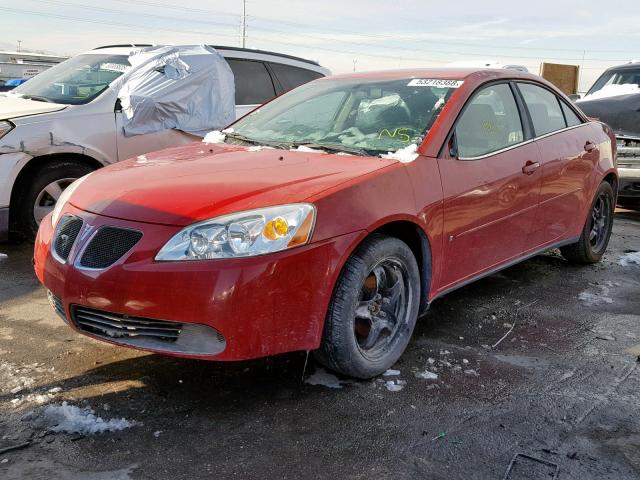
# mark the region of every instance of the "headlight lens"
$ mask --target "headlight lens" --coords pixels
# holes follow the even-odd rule
[[[315,223],[315,206],[305,203],[299,203],[246,211],[214,218],[186,227],[171,238],[154,258],[159,261],[195,260],[245,257],[271,253],[306,244],[309,240]]]
[[[0,138],[1,138],[14,128],[13,124],[7,121],[0,121]]]
[[[90,174],[88,174],[72,182],[62,193],[56,202],[51,218],[52,227],[56,228],[55,227],[60,217],[63,208],[66,204],[73,193],[78,187]]]

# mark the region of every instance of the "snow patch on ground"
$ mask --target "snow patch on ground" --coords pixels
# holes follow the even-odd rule
[[[226,137],[226,134],[218,130],[214,130],[206,134],[202,141],[203,143],[212,144],[219,144],[224,142]]]
[[[635,264],[636,265],[640,266],[640,252],[629,252],[619,258],[619,264],[623,266],[630,266]]]
[[[605,98],[623,95],[634,94],[640,94],[640,86],[637,84],[613,84],[611,85],[607,85],[592,94],[586,96],[581,100],[587,101],[601,98]]]
[[[412,144],[400,149],[395,152],[390,152],[387,154],[382,154],[381,157],[386,159],[397,160],[403,163],[410,163],[414,161],[419,155],[417,152],[418,144]]]
[[[0,362],[0,393],[14,395],[10,402],[13,407],[18,407],[23,404],[28,403],[41,405],[53,399],[62,389],[58,387],[52,388],[46,391],[42,388],[36,387],[38,378],[53,371],[53,367],[45,368],[44,364],[36,363],[26,365],[18,366],[5,362]]]
[[[3,253],[0,253],[0,259],[4,259],[8,258],[8,255]]]
[[[602,304],[611,304],[615,301],[609,296],[610,291],[610,287],[614,287],[612,282],[607,282],[606,285],[597,285],[598,292],[584,291],[578,294],[578,299],[582,302],[587,306],[594,306]]]
[[[415,372],[415,376],[422,379],[427,380],[437,380],[438,378],[438,374],[430,371],[428,370],[427,370],[419,372]]]
[[[397,379],[395,380],[389,380],[385,382],[385,388],[389,391],[394,392],[398,392],[400,391],[406,386],[407,382],[403,380]]]
[[[96,416],[94,410],[89,407],[81,408],[64,402],[60,405],[50,405],[45,408],[42,415],[46,424],[51,431],[56,432],[87,434],[101,433],[107,431],[120,431],[134,426],[136,422],[130,421],[123,418],[117,419],[113,419],[106,421],[100,417]]]
[[[311,385],[325,386],[325,387],[337,389],[342,388],[341,381],[334,375],[328,372],[321,368],[318,368],[315,372],[306,379],[305,379],[304,383]]]
[[[401,374],[400,370],[391,369],[387,369],[383,374],[383,376],[397,376]]]

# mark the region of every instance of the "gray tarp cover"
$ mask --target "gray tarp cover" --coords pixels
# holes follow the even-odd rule
[[[125,137],[170,129],[176,129],[202,136],[209,131],[223,128],[235,120],[235,90],[233,73],[225,59],[213,48],[203,45],[149,47],[128,57],[133,68],[112,86],[118,93],[123,112],[123,126]]]

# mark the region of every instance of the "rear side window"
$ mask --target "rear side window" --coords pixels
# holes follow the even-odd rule
[[[519,83],[518,86],[523,96],[534,126],[535,135],[538,136],[560,130],[566,127],[565,120],[557,96],[544,88],[532,84],[524,83]]]
[[[270,75],[266,67],[263,62],[238,59],[226,59],[235,77],[235,101],[236,105],[247,105],[262,104],[275,97],[275,89]]]
[[[317,72],[287,65],[275,63],[269,63],[270,67],[279,81],[283,89],[281,93],[283,93],[315,79],[322,77],[323,75]]]
[[[455,135],[459,158],[471,158],[489,154],[522,142],[524,137],[522,124],[516,102],[510,87],[506,84],[496,84],[484,88],[477,92],[466,107],[455,128]]]
[[[576,126],[583,123],[581,119],[578,116],[565,102],[561,101],[561,106],[564,113],[565,119],[568,127]]]

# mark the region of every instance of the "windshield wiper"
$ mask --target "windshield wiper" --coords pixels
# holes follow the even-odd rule
[[[49,99],[43,96],[33,95],[22,95],[21,99],[22,98],[37,101],[49,103],[55,103]]]
[[[372,156],[366,149],[358,148],[354,148],[343,146],[312,143],[300,142],[295,142],[290,144],[291,148],[304,147],[323,150],[330,152],[334,152],[338,153],[341,152],[348,153],[353,155],[368,156]]]
[[[231,138],[237,140],[255,145],[263,145],[268,146],[279,149],[284,149],[288,147],[283,144],[278,143],[252,139],[243,135],[236,133],[228,133],[224,135],[228,138]]]

